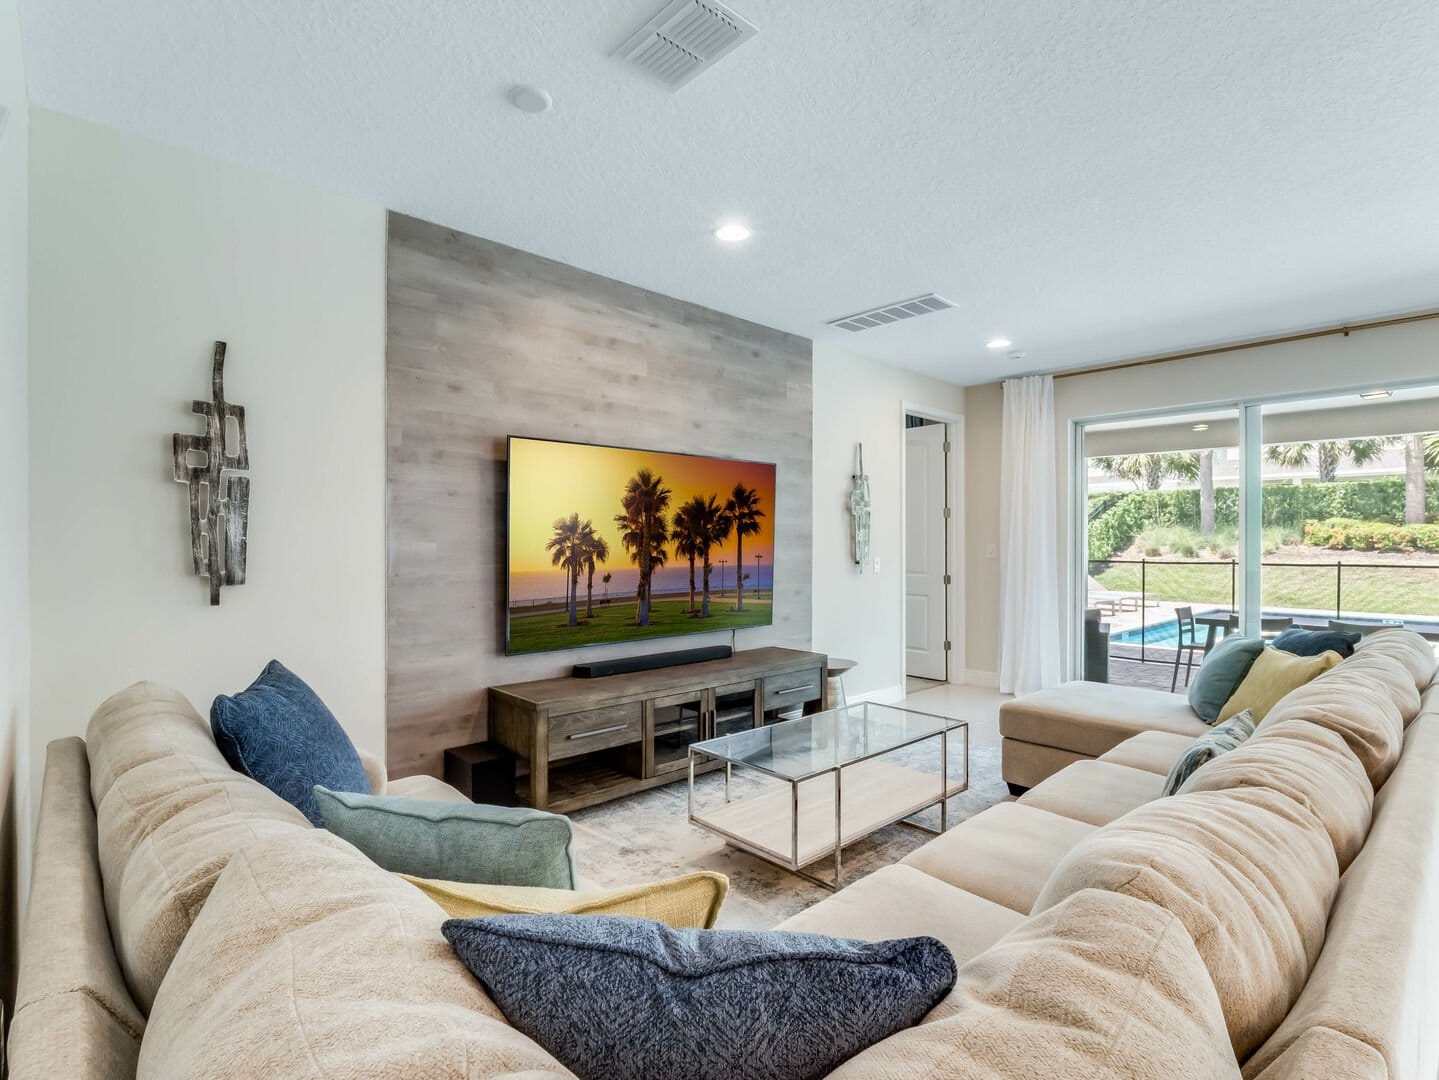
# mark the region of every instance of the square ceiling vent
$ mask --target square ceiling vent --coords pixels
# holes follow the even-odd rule
[[[933,313],[956,307],[953,303],[933,293],[827,321],[826,325],[854,332],[871,329],[919,316]]]
[[[696,77],[758,32],[758,28],[724,4],[711,0],[672,0],[614,51],[613,55],[629,62],[673,89],[677,89]]]

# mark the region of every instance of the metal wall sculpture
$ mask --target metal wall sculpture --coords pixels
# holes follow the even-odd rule
[[[174,433],[173,438],[173,479],[188,486],[192,557],[195,574],[208,579],[211,605],[219,605],[221,587],[245,583],[250,478],[237,473],[249,469],[244,407],[225,402],[222,377],[227,343],[216,340],[212,359],[212,401],[193,400],[191,411],[207,420],[204,434]]]
[[[857,445],[858,471],[853,474],[849,500],[853,560],[862,574],[869,557],[870,543],[870,505],[869,478],[864,472],[862,443]]]

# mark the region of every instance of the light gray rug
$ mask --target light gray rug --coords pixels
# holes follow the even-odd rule
[[[721,872],[730,879],[730,892],[718,925],[732,928],[767,929],[832,894],[826,890],[751,855],[729,847],[719,836],[687,823],[687,785],[682,781],[572,814],[579,872],[589,885],[604,887],[628,885],[701,870]],[[845,848],[843,855],[845,885],[898,860],[933,838],[930,833],[895,824]],[[969,789],[949,802],[949,825],[953,825],[1009,797],[1000,772],[1000,750],[992,746],[971,746]],[[714,772],[698,779],[696,791],[713,795],[723,787],[722,775]],[[917,819],[936,827],[938,823],[938,809],[931,809]],[[825,879],[833,869],[826,861],[809,869]]]

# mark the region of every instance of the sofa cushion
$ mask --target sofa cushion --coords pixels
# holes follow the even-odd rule
[[[1153,903],[1176,915],[1191,935],[1217,989],[1236,1056],[1243,1058],[1277,1027],[1301,991],[1324,940],[1326,916],[1338,882],[1337,862],[1327,834],[1311,813],[1276,792],[1249,789],[1180,795],[1150,803],[1081,842],[1059,865],[1035,904],[1036,914],[1087,888],[1107,889]]]
[[[514,1023],[581,1076],[610,1080],[774,1078],[820,1080],[846,1059],[887,1036],[917,1023],[953,987],[957,966],[944,945],[929,936],[872,943],[786,932],[675,930],[647,920],[610,916],[536,915],[447,921],[442,928],[453,948]]]
[[[1344,658],[1351,656],[1361,638],[1362,634],[1335,630],[1313,630],[1292,626],[1275,637],[1272,643],[1274,648],[1300,656],[1315,656],[1327,651],[1335,652]]]
[[[1250,787],[1277,791],[1308,809],[1322,822],[1334,846],[1340,870],[1346,869],[1363,845],[1370,826],[1373,792],[1365,770],[1337,733],[1299,718],[1268,723],[1246,744],[1207,765],[1185,781],[1180,793]]]
[[[985,950],[1024,920],[1016,911],[949,885],[909,865],[889,865],[852,883],[828,898],[782,922],[776,929],[872,941],[901,937],[931,936],[945,943],[959,964]]]
[[[1080,761],[1068,766],[1025,793],[1019,801],[1023,805],[1097,826],[1104,825],[1159,797],[1166,778],[1147,771],[1103,761]]]
[[[671,927],[704,929],[713,927],[728,890],[728,878],[714,872],[697,872],[650,883],[599,891],[470,884],[398,875],[420,890],[452,918],[464,919],[513,914],[615,915],[651,919]]]
[[[313,1078],[340,1076],[466,1077],[525,1073],[527,1079],[573,1077],[549,1055],[506,1022],[441,936],[444,913],[409,884],[380,869],[334,835],[310,829],[280,841],[248,847],[230,861],[176,958],[155,1000],[139,1061],[139,1078],[222,1076]]]
[[[1277,1057],[1255,1076],[1257,1080],[1390,1080],[1392,1076],[1382,1055],[1371,1047],[1340,1031],[1324,1027],[1308,1028]]]
[[[219,763],[179,754],[139,764],[116,778],[97,810],[99,854],[107,910],[117,956],[136,1003],[147,1012],[169,965],[228,859],[243,845],[274,836],[301,835],[314,831],[301,813],[261,785]]]
[[[1166,777],[1174,762],[1193,745],[1194,739],[1189,736],[1160,731],[1150,731],[1136,734],[1100,756],[1099,760],[1155,773]]]
[[[574,889],[575,879],[572,825],[568,818],[535,809],[444,801],[432,802],[396,795],[376,796],[330,791],[317,786],[315,795],[325,828],[351,843],[383,869],[420,878],[466,883]]]
[[[1202,962],[1181,921],[1159,907],[1110,892],[1089,889],[1032,918],[960,969],[950,1016],[896,1034],[855,1057],[831,1074],[830,1080],[1031,1080],[1036,1077],[1109,1077],[1127,1080],[1215,1080],[1239,1076],[1215,992]]]
[[[181,693],[159,683],[138,682],[110,696],[98,707],[90,719],[85,736],[85,744],[90,766],[90,788],[93,804],[98,807],[116,778],[135,766],[161,757],[184,755],[204,760],[221,767],[229,768],[215,743],[208,724]]]
[[[1335,668],[1324,677],[1325,682],[1314,691],[1314,695],[1331,694],[1338,685],[1359,686],[1385,693],[1399,714],[1403,727],[1411,723],[1420,710],[1420,692],[1413,684],[1413,678],[1401,660],[1384,652],[1370,650],[1353,656]]]
[[[1191,707],[1201,720],[1208,724],[1216,723],[1224,706],[1247,676],[1255,661],[1265,648],[1263,639],[1258,637],[1247,638],[1236,636],[1225,637],[1203,660],[1189,687],[1188,700]]]
[[[1249,710],[1243,711],[1216,725],[1210,731],[1194,740],[1189,749],[1176,761],[1167,775],[1161,794],[1166,797],[1176,794],[1184,782],[1203,766],[1221,756],[1238,748],[1254,733],[1255,723]]]
[[[1393,673],[1393,662],[1377,658],[1367,663],[1358,655],[1325,677],[1296,690],[1277,705],[1260,725],[1260,732],[1280,722],[1298,719],[1331,730],[1343,739],[1365,770],[1373,787],[1378,790],[1398,762],[1403,747],[1404,725],[1401,712],[1388,692],[1376,679],[1385,667]]]
[[[1207,727],[1183,697],[1157,690],[1077,681],[1019,697],[1004,703],[1000,709],[1000,728],[1003,736],[1041,745],[1057,747],[1095,758],[1133,735],[1146,730],[1159,730],[1197,737]]]
[[[1245,710],[1250,711],[1256,721],[1262,721],[1267,713],[1289,692],[1310,682],[1342,661],[1337,653],[1328,652],[1312,657],[1300,657],[1267,647],[1255,660],[1249,672],[1220,711],[1219,718],[1221,722]]]
[[[1433,682],[1436,672],[1436,659],[1434,646],[1418,633],[1400,628],[1392,628],[1367,634],[1356,648],[1356,655],[1371,654],[1383,655],[1401,663],[1413,680],[1416,691],[1422,692]]]
[[[1094,830],[1095,826],[1016,802],[1000,802],[957,825],[906,856],[900,864],[911,866],[958,888],[1026,915],[1059,860],[1076,844]]]
[[[323,824],[312,791],[317,784],[334,791],[371,794],[367,772],[353,744],[326,705],[306,683],[277,660],[271,660],[247,690],[232,696],[218,695],[211,704],[210,719],[216,744],[233,768],[263,784],[299,809],[315,826]]]
[[[1278,1029],[1243,1066],[1246,1076],[1258,1076],[1314,1028],[1331,1028],[1371,1047],[1383,1057],[1388,1077],[1434,1077],[1439,1068],[1439,964],[1439,813],[1439,697],[1435,697],[1408,730],[1404,756],[1374,800],[1373,820],[1365,845],[1342,878],[1329,919],[1325,946],[1299,998]]]

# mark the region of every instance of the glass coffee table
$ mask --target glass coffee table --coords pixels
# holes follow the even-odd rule
[[[968,727],[965,721],[867,701],[694,743],[689,748],[688,820],[721,836],[731,844],[830,890],[841,885],[843,848],[889,825],[901,823],[937,833],[947,829],[947,801],[968,789]],[[712,758],[724,761],[723,803],[716,788],[702,794],[696,790],[696,768]],[[832,857],[833,881],[823,880],[803,868]],[[939,806],[939,829],[911,820],[916,813]]]

